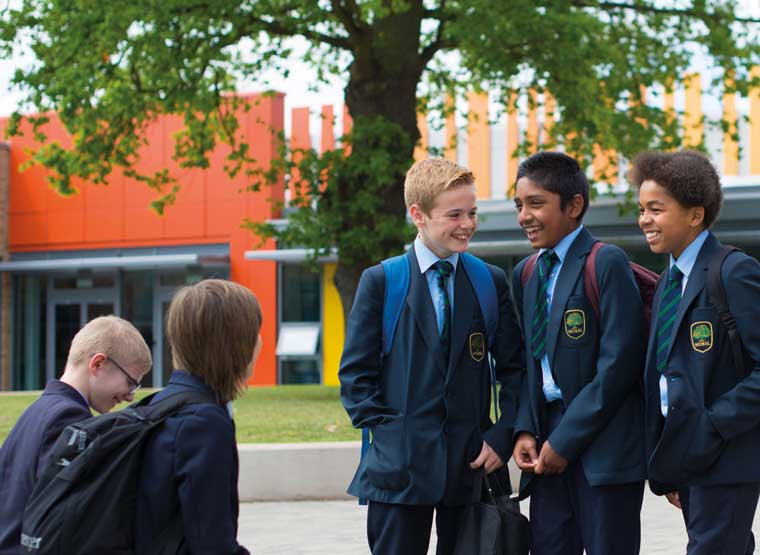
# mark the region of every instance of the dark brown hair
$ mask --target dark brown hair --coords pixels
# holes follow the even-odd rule
[[[200,378],[216,393],[220,402],[226,402],[235,398],[243,392],[258,340],[262,319],[261,307],[256,297],[250,290],[234,282],[215,279],[209,279],[181,289],[174,295],[167,313],[166,322],[167,334],[172,348],[174,366]]]
[[[662,187],[681,205],[687,207],[704,207],[704,228],[710,228],[719,215],[723,198],[722,189],[717,171],[708,158],[700,152],[688,150],[673,152],[647,151],[635,156],[629,175],[629,181],[638,190],[644,181],[650,180]]]

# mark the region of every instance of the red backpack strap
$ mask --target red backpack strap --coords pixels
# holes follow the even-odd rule
[[[584,270],[584,285],[586,296],[590,303],[598,322],[600,319],[600,311],[599,304],[600,298],[599,289],[596,272],[596,257],[599,250],[606,244],[598,240],[593,246],[589,254],[586,259]]]
[[[529,257],[524,266],[522,270],[521,277],[521,282],[524,289],[526,284],[534,272],[536,263],[538,257],[538,253],[535,253]]]

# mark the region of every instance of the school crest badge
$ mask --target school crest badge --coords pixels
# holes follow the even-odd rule
[[[478,332],[479,333],[474,333],[469,336],[469,346],[471,358],[479,363],[483,359],[485,355],[485,351],[484,338],[483,334]]]
[[[691,341],[693,349],[698,352],[703,353],[710,350],[713,345],[713,328],[711,323],[707,321],[699,321],[691,324],[690,329]]]
[[[586,331],[586,322],[585,311],[578,309],[572,309],[566,311],[564,315],[564,328],[567,336],[572,339],[577,340],[584,336]]]

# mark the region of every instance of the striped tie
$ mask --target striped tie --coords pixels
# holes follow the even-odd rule
[[[560,260],[552,249],[548,249],[539,257],[538,264],[538,291],[536,299],[536,305],[535,314],[532,327],[533,332],[531,345],[533,357],[538,360],[542,358],[546,351],[546,331],[549,314],[549,302],[547,289],[550,275],[554,265]]]
[[[443,313],[442,324],[440,332],[440,338],[446,360],[449,356],[450,340],[451,318],[452,318],[450,301],[448,293],[448,281],[453,271],[453,265],[448,261],[444,260],[440,260],[434,264],[437,275],[437,283],[443,299]]]
[[[668,346],[670,345],[673,333],[673,325],[681,298],[682,294],[682,279],[683,275],[676,265],[673,265],[670,270],[669,277],[660,304],[660,310],[657,317],[657,330],[656,343],[657,347],[656,356],[656,364],[658,371],[662,372],[667,364]]]

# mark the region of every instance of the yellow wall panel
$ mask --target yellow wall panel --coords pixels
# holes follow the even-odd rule
[[[490,129],[488,117],[488,94],[471,92],[468,96],[468,137],[467,141],[468,157],[468,167],[475,175],[478,199],[487,199],[491,197],[490,152]]]
[[[455,162],[457,161],[457,132],[455,116],[455,100],[453,96],[448,95],[445,102],[445,134],[444,157]]]
[[[684,133],[684,146],[689,147],[693,147],[698,145],[702,142],[703,134],[703,129],[702,116],[703,118],[702,106],[701,75],[696,74],[687,74],[684,78],[685,100],[685,110],[683,123]]]
[[[750,171],[752,175],[760,175],[760,88],[753,88],[750,93],[750,114],[749,149]],[[751,74],[753,78],[760,78],[760,66],[754,66]]]
[[[420,138],[414,150],[414,160],[419,161],[428,158],[429,154],[428,155],[429,132],[427,118],[426,114],[422,113],[417,113],[417,124],[420,134]]]
[[[535,89],[529,89],[528,110],[526,124],[526,140],[530,143],[529,152],[532,154],[538,151],[538,136],[539,132],[538,117],[538,95]]]
[[[339,294],[333,280],[336,268],[336,263],[323,264],[322,277],[322,296],[323,302],[322,329],[323,367],[323,385],[339,385],[338,374],[339,365],[344,343],[345,329],[343,310]]]
[[[738,175],[739,171],[739,146],[732,136],[736,134],[737,126],[736,94],[733,92],[727,92],[723,98],[723,118],[729,125],[728,131],[723,134],[723,171],[724,175]],[[728,78],[726,84],[728,88],[733,86],[732,79]]]
[[[510,98],[508,104],[507,122],[506,153],[507,177],[507,197],[512,198],[515,192],[515,184],[519,163],[519,158],[514,154],[519,144],[519,129],[517,107],[517,95],[513,94]]]

